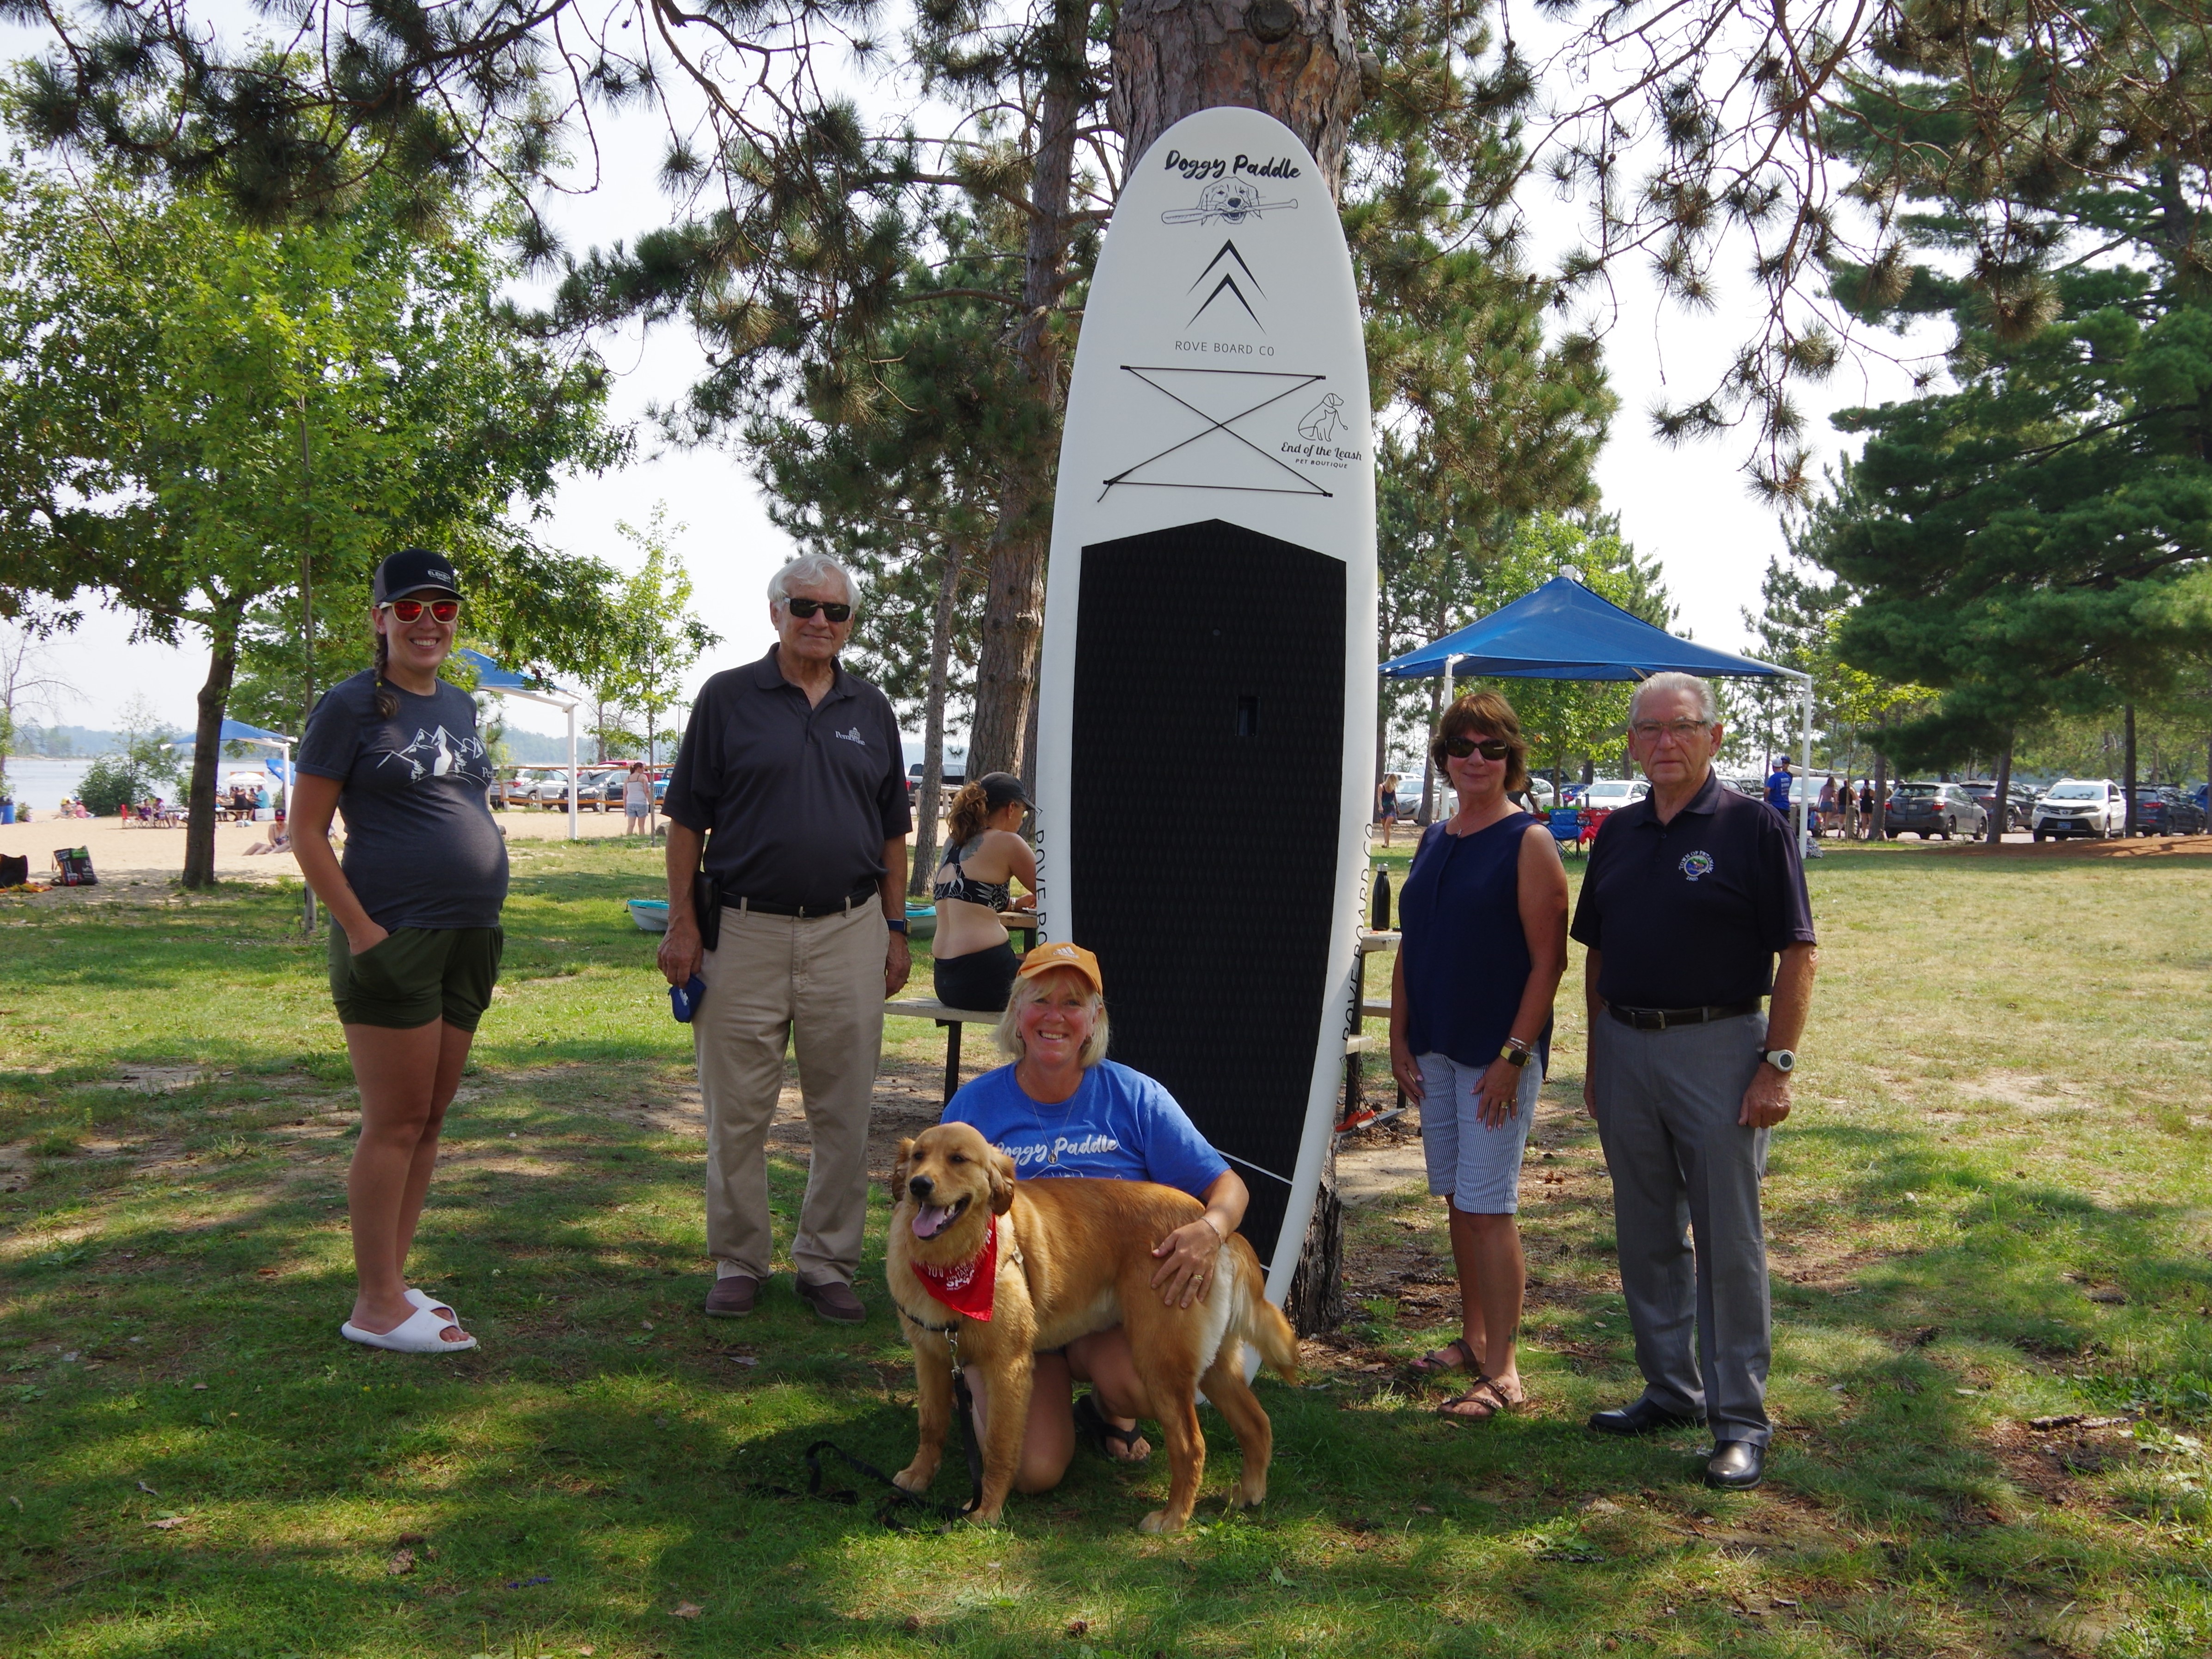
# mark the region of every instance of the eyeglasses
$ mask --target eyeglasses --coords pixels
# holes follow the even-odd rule
[[[785,599],[784,603],[790,614],[799,618],[811,618],[819,611],[830,623],[844,623],[852,616],[852,605],[848,603],[825,602],[808,598],[793,597]]]
[[[1511,746],[1503,739],[1475,739],[1463,736],[1437,738],[1436,747],[1441,754],[1462,760],[1478,753],[1486,760],[1495,762],[1505,760],[1511,752]]]
[[[427,607],[434,620],[441,623],[451,623],[456,619],[459,607],[459,599],[448,599],[427,601],[413,599],[402,599],[387,602],[385,606],[400,623],[408,624],[418,621]]]
[[[1686,744],[1711,729],[1711,723],[1694,720],[1685,720],[1664,724],[1655,721],[1638,721],[1632,729],[1636,736],[1648,743],[1657,741],[1662,735],[1671,737],[1678,743]]]

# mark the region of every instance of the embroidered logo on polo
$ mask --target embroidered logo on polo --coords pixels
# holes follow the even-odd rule
[[[866,740],[856,726],[848,732],[834,733],[838,738],[855,743],[866,747]]]
[[[1713,872],[1716,866],[1714,860],[1708,851],[1698,850],[1686,854],[1680,862],[1679,867],[1688,881],[1694,882]]]

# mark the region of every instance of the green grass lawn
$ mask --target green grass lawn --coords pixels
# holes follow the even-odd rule
[[[1440,1421],[1402,1364],[1442,1335],[1450,1295],[1437,1209],[1412,1187],[1354,1212],[1346,1252],[1356,1308],[1298,1388],[1260,1383],[1279,1437],[1269,1505],[1254,1518],[1222,1516],[1234,1445],[1206,1413],[1215,1462],[1194,1531],[1159,1540],[1131,1529],[1165,1491],[1165,1458],[1127,1472],[1082,1455],[1058,1493],[1012,1500],[1002,1530],[890,1531],[874,1503],[807,1499],[800,1449],[819,1436],[895,1468],[914,1443],[911,1368],[871,1267],[866,1326],[820,1325],[779,1281],[750,1322],[708,1322],[689,1047],[618,899],[652,892],[653,857],[635,844],[517,848],[506,981],[482,1033],[418,1244],[416,1279],[459,1302],[484,1348],[447,1362],[365,1352],[336,1336],[352,1296],[342,1189],[352,1093],[315,945],[297,936],[297,895],[249,888],[188,898],[152,885],[0,902],[0,1644],[7,1656],[753,1655],[2071,1655],[2173,1659],[2212,1652],[2212,860],[1984,858],[1890,848],[1828,857],[1812,873],[1824,958],[1794,1117],[1775,1142],[1768,1207],[1777,1291],[1776,1447],[1763,1492],[1714,1495],[1695,1481],[1697,1437],[1625,1445],[1589,1437],[1581,1419],[1635,1394],[1601,1168],[1579,1100],[1581,983],[1571,971],[1522,1214],[1530,1258],[1527,1413],[1479,1428]],[[937,1033],[894,1029],[890,1066],[912,1099],[934,1101]],[[775,1201],[793,1211],[804,1171],[781,1164]]]

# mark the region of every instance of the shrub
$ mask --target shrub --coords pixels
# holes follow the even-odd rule
[[[158,792],[155,782],[126,756],[105,756],[94,762],[82,775],[77,795],[89,811],[102,817],[115,815],[125,801],[136,802]]]

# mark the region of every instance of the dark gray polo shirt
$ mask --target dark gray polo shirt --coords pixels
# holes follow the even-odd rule
[[[1802,869],[1791,826],[1764,804],[1725,787],[1710,772],[1703,787],[1669,822],[1662,824],[1650,797],[1607,815],[1592,847],[1572,925],[1573,939],[1601,952],[1598,994],[1606,1003],[1640,1008],[1683,1008],[1748,1002],[1771,991],[1775,956],[1788,945],[1816,942]]]
[[[805,692],[782,678],[774,647],[760,661],[708,678],[695,703],[666,791],[663,810],[673,821],[708,836],[703,864],[726,904],[741,896],[776,904],[828,908],[884,876],[884,845],[911,830],[900,734],[889,702],[873,684],[836,668],[831,690],[812,707]]]

